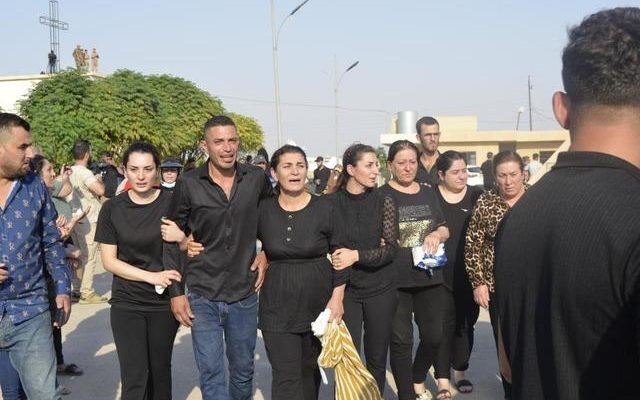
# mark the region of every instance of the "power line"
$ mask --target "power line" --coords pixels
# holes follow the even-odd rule
[[[275,103],[273,100],[257,99],[234,96],[220,95],[215,96],[217,97],[238,100],[258,103],[271,104]],[[281,104],[292,106],[307,107],[314,108],[318,108],[335,109],[335,105],[328,105],[307,103],[303,103],[281,102]],[[368,112],[374,112],[383,113],[389,115],[395,114],[385,110],[377,109],[358,108],[348,107],[338,107],[338,109],[347,111]]]

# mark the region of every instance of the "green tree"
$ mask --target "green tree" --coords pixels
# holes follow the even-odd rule
[[[106,143],[96,135],[97,121],[95,117],[95,92],[93,82],[75,70],[69,70],[58,74],[50,79],[43,80],[32,90],[27,98],[19,103],[19,113],[25,117],[30,123],[35,142],[45,153],[49,157],[60,163],[67,163],[71,161],[71,149],[74,142],[81,137],[90,140],[95,148],[106,148]]]
[[[227,113],[221,101],[187,80],[167,75],[148,76],[129,70],[121,70],[104,79],[91,80],[76,70],[68,70],[40,82],[19,105],[20,114],[26,117],[31,124],[35,142],[48,157],[52,157],[59,163],[71,162],[71,148],[76,139],[83,138],[90,142],[95,153],[107,149],[119,155],[134,140],[148,141],[157,147],[163,157],[180,154],[184,159],[200,157],[198,143],[202,136],[202,127],[207,119],[214,115]],[[236,122],[242,142],[242,148],[251,151],[261,147],[264,136],[261,127],[253,118],[237,114],[229,113]]]

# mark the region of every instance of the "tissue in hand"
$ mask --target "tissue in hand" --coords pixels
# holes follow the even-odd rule
[[[431,276],[434,269],[440,268],[446,264],[447,260],[444,248],[444,244],[441,243],[438,247],[437,251],[434,255],[426,254],[422,246],[417,246],[412,249],[413,262],[415,267],[427,271]]]

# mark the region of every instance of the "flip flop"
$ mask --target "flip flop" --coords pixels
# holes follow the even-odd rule
[[[437,392],[435,398],[437,400],[443,400],[452,399],[452,395],[450,391],[446,389],[442,389]]]
[[[57,369],[57,373],[58,375],[79,376],[83,374],[83,370],[75,364],[71,363],[72,364],[65,364],[64,368],[62,369]]]
[[[472,392],[474,387],[471,381],[470,381],[466,379],[461,379],[461,380],[455,383],[455,385],[460,393],[466,393],[464,394],[470,393]]]

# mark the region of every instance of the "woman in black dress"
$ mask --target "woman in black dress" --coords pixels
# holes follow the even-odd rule
[[[482,190],[467,185],[468,174],[466,161],[463,155],[456,151],[446,151],[439,156],[436,165],[440,181],[435,191],[448,226],[450,235],[445,244],[445,249],[448,261],[447,267],[443,269],[445,285],[447,289],[453,292],[453,303],[449,305],[447,313],[447,328],[445,344],[441,348],[439,358],[454,369],[454,383],[460,393],[470,393],[473,389],[473,384],[465,378],[465,372],[469,366],[469,362],[474,340],[474,327],[479,315],[479,306],[475,303],[471,286],[465,269],[464,256],[465,236],[474,205],[482,193]]]
[[[338,191],[330,196],[335,203],[334,219],[340,223],[338,244],[339,248],[332,255],[332,262],[336,270],[348,269],[348,279],[344,301],[344,321],[359,352],[364,325],[364,351],[366,359],[366,366],[376,380],[380,393],[384,392],[387,356],[391,335],[391,326],[396,307],[397,299],[395,284],[395,271],[391,264],[394,258],[398,245],[398,217],[395,203],[391,197],[375,189],[379,168],[375,151],[370,145],[354,144],[345,151],[343,158],[343,170],[338,187]]]
[[[285,145],[273,154],[271,162],[271,171],[277,182],[278,196],[264,200],[260,204],[258,234],[270,264],[260,295],[259,322],[273,374],[271,398],[275,400],[306,400],[317,399],[320,381],[320,376],[317,360],[321,350],[320,342],[311,332],[311,324],[326,307],[332,311],[330,319],[340,321],[343,313],[342,302],[345,288],[344,273],[333,270],[327,256],[334,236],[332,202],[326,198],[314,196],[305,191],[305,181],[308,167],[305,152],[297,146]]]
[[[176,270],[163,270],[161,220],[167,213],[171,198],[171,193],[155,188],[160,163],[157,150],[151,144],[138,142],[133,144],[124,152],[123,161],[126,176],[131,185],[131,189],[107,201],[100,211],[95,239],[100,245],[102,261],[106,270],[114,274],[112,287],[111,308],[111,325],[120,365],[123,400],[171,400],[171,359],[174,339],[179,325],[171,311],[168,291],[159,290],[182,278]]]
[[[418,166],[418,150],[415,144],[406,140],[400,140],[391,144],[388,155],[388,162],[393,179],[379,190],[394,198],[399,215],[399,249],[394,260],[394,268],[397,274],[397,288],[398,304],[393,321],[393,330],[390,351],[390,362],[400,400],[408,400],[430,398],[424,384],[429,368],[434,365],[439,390],[436,399],[451,398],[448,385],[449,371],[448,362],[443,365],[437,363],[438,350],[444,338],[445,305],[450,294],[443,283],[443,273],[440,267],[429,272],[415,267],[412,255],[412,248],[420,246],[427,254],[435,254],[440,244],[448,238],[449,233],[445,221],[434,192],[430,187],[415,182]],[[414,318],[418,327],[420,342],[416,351],[415,359],[412,359],[413,339],[413,322]]]

